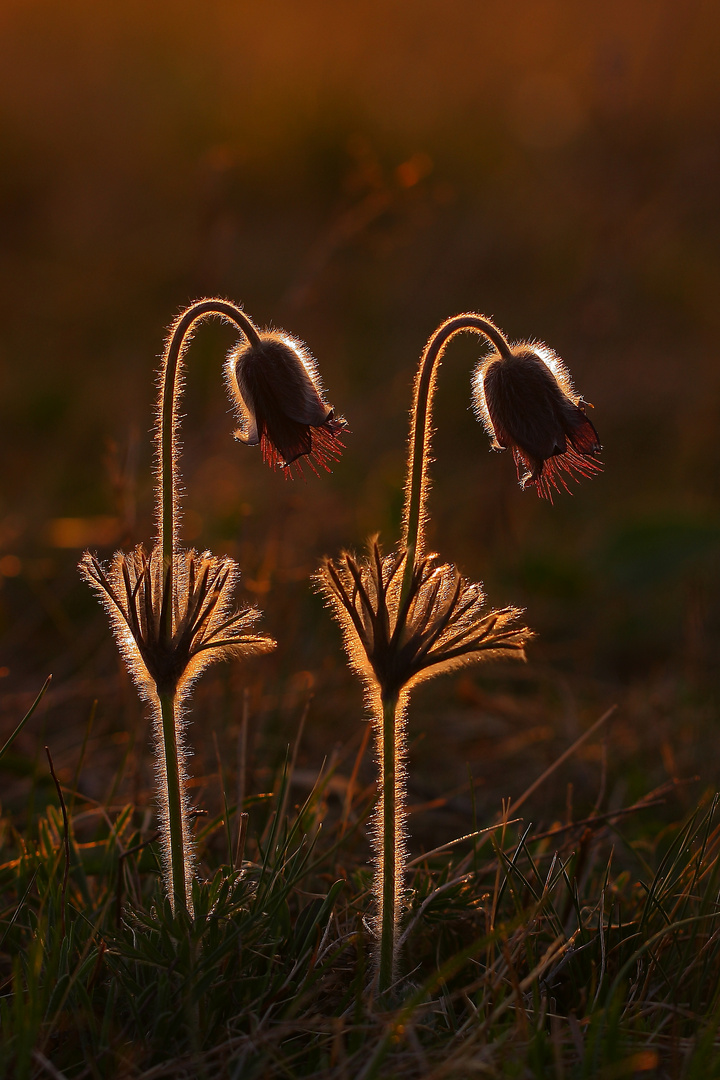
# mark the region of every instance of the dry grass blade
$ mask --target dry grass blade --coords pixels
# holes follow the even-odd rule
[[[530,785],[516,801],[508,803],[507,813],[516,812],[539,787],[601,727],[612,717],[617,709],[617,705],[613,705],[585,732],[568,748]]]
[[[52,680],[52,675],[48,675],[41,689],[30,707],[4,744],[0,750],[0,760],[1,760],[32,717],[43,698]]]

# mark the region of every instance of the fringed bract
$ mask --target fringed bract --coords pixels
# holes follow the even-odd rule
[[[516,626],[522,610],[512,607],[484,612],[485,597],[481,585],[465,580],[453,565],[440,563],[437,555],[423,556],[415,565],[408,594],[400,603],[401,573],[407,554],[402,550],[383,557],[376,541],[371,542],[369,556],[361,560],[346,552],[336,562],[327,558],[317,578],[344,631],[345,645],[352,664],[364,679],[371,694],[381,691],[385,695],[399,692],[443,672],[484,659],[500,659],[510,656],[524,658],[524,645],[533,635],[529,628]]]
[[[148,554],[140,544],[129,553],[117,552],[105,568],[89,551],[85,553],[80,563],[81,572],[105,606],[118,642],[132,676],[143,694],[170,693],[183,697],[200,674],[212,663],[231,657],[240,658],[272,650],[276,644],[271,638],[250,632],[262,614],[255,608],[233,610],[235,589],[241,572],[233,559],[190,550],[178,552],[174,558],[175,593],[171,635],[167,641],[163,631],[165,616],[164,605],[170,602],[164,586],[163,564],[160,550],[156,547]]]

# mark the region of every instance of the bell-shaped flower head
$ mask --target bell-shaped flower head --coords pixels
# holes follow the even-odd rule
[[[495,349],[478,364],[473,381],[475,409],[486,428],[495,449],[512,449],[522,489],[534,485],[539,496],[552,501],[553,490],[568,489],[565,474],[574,479],[591,476],[603,467],[595,458],[601,449],[597,431],[586,414],[584,401],[574,390],[567,370],[560,359],[547,347],[539,343],[521,343],[511,347],[505,355]]]
[[[306,454],[313,472],[316,464],[328,469],[327,461],[338,459],[343,443],[338,439],[345,426],[345,420],[335,418],[333,409],[324,400],[321,383],[314,360],[301,342],[282,332],[260,332],[259,341],[243,343],[229,354],[226,370],[227,383],[240,417],[241,427],[234,435],[238,440],[249,445],[260,445],[264,460],[273,467],[280,467],[290,472],[293,463]]]

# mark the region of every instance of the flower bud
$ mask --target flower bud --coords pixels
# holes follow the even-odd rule
[[[552,500],[553,490],[568,489],[564,472],[575,480],[599,472],[602,466],[595,458],[601,449],[596,429],[586,414],[583,399],[575,393],[568,373],[562,362],[550,349],[539,343],[521,343],[512,347],[506,356],[495,351],[480,361],[473,379],[474,406],[492,441],[494,449],[512,449],[521,488],[534,485],[539,496]]]
[[[228,387],[239,414],[242,427],[234,434],[238,440],[249,445],[260,445],[264,460],[270,465],[287,469],[303,455],[310,455],[309,465],[316,471],[313,460],[327,469],[327,461],[337,459],[342,445],[338,437],[345,427],[345,420],[334,418],[334,411],[323,399],[321,384],[314,361],[302,343],[283,333],[263,332],[259,344],[244,343],[229,354],[226,370]]]

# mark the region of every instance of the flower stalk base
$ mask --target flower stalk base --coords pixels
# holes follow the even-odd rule
[[[381,872],[379,893],[380,907],[380,937],[378,967],[378,990],[381,995],[387,993],[394,982],[397,958],[397,944],[405,860],[404,829],[404,792],[402,788],[402,779],[405,773],[404,754],[405,750],[398,696],[394,695],[382,700],[382,793],[378,819],[379,830],[378,845]]]
[[[166,785],[162,793],[168,799],[162,814],[166,826],[165,845],[165,858],[170,862],[170,873],[165,876],[172,887],[169,897],[175,914],[190,911],[188,892],[188,869],[190,865],[189,846],[186,842],[187,824],[184,800],[182,769],[178,743],[177,708],[175,696],[169,693],[159,695],[161,719],[162,752],[162,766],[165,773]]]

